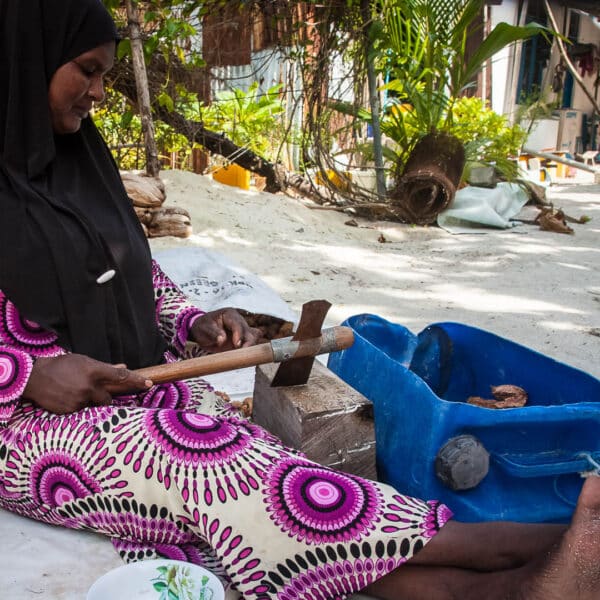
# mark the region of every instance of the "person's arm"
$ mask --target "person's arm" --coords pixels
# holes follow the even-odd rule
[[[180,358],[183,356],[186,344],[189,338],[190,330],[194,322],[206,312],[195,306],[181,290],[162,270],[157,262],[153,260],[152,270],[156,309],[156,315],[160,331],[167,342]]]
[[[186,342],[191,341],[196,343],[203,352],[216,352],[255,345],[262,334],[258,329],[250,328],[237,309],[225,308],[205,312],[194,305],[180,289],[162,270],[156,261],[153,261],[153,275],[157,318],[161,332],[179,358],[185,357]]]
[[[68,353],[56,343],[56,336],[51,332],[47,331],[24,319],[12,302],[0,290],[0,428],[7,425],[22,399],[51,412],[58,414],[75,412],[85,407],[110,403],[113,395],[120,393],[148,389],[152,383],[119,365],[109,365],[78,354]]]
[[[73,413],[90,407],[111,405],[114,395],[148,390],[153,382],[129,370],[122,364],[110,364],[96,360],[84,355],[73,353],[68,353],[63,355],[49,358],[38,358],[33,365],[26,385],[22,393],[22,397],[48,412],[59,414]]]

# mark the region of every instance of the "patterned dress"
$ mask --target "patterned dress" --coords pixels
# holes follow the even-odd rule
[[[189,561],[206,566],[223,578],[230,598],[275,599],[343,599],[398,567],[426,544],[452,515],[444,505],[403,496],[390,487],[314,464],[261,428],[242,418],[201,379],[156,386],[142,394],[116,398],[110,407],[92,407],[70,415],[54,415],[20,399],[35,359],[63,354],[53,335],[21,317],[15,306],[0,291],[0,507],[44,522],[106,534],[126,561],[165,557]],[[172,348],[165,358],[171,361],[183,356],[191,322],[203,312],[191,304],[155,263],[153,272],[157,313],[160,329]]]

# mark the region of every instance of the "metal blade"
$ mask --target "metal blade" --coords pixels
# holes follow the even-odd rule
[[[327,313],[332,304],[325,300],[314,300],[303,304],[300,320],[296,331],[292,339],[295,340],[303,340],[317,337],[321,335],[321,330]],[[299,385],[305,384],[308,380],[315,357],[301,357],[303,358],[290,359],[281,363],[271,383],[271,387]]]

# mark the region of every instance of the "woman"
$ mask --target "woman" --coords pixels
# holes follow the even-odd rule
[[[442,505],[404,496],[390,487],[312,464],[258,427],[241,419],[201,379],[156,386],[128,370],[179,358],[188,340],[211,352],[254,344],[257,336],[232,309],[205,314],[191,305],[151,259],[148,246],[110,155],[88,115],[93,104],[103,99],[103,76],[112,66],[117,32],[99,0],[0,0],[0,317],[0,507],[46,522],[106,534],[127,561],[165,555],[206,565],[224,579],[234,598],[344,598],[360,589],[383,598],[443,599],[448,598],[598,598],[600,536],[584,535],[599,528],[600,488],[597,478],[587,481],[572,527],[505,524],[467,525],[449,521],[450,511]],[[542,564],[536,562],[558,544],[558,548]]]

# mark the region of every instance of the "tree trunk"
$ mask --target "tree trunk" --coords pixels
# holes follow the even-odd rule
[[[361,9],[363,17],[364,33],[364,48],[368,82],[369,98],[372,118],[373,146],[376,177],[377,194],[381,198],[386,197],[386,188],[380,119],[380,107],[379,94],[377,88],[376,73],[372,53],[373,49],[369,31],[370,27],[371,18],[369,10],[370,6],[369,0],[362,0],[361,5]]]
[[[151,110],[149,88],[140,29],[139,13],[136,0],[126,0],[126,5],[129,33],[137,92],[138,103],[141,119],[142,129],[144,136],[146,156],[146,170],[149,175],[155,177],[159,175],[160,167]]]
[[[281,191],[285,188],[283,168],[261,157],[249,149],[244,150],[223,135],[206,129],[201,123],[186,119],[180,114],[160,107],[157,111],[157,116],[160,120],[169,125],[176,131],[184,136],[191,142],[199,144],[209,151],[220,155],[246,169],[266,178],[266,190],[273,193]]]
[[[201,145],[209,151],[229,159],[236,164],[266,179],[266,191],[273,193],[284,191],[288,188],[292,188],[300,194],[313,200],[318,203],[331,202],[344,205],[345,200],[325,186],[318,186],[302,174],[288,172],[282,165],[273,163],[261,157],[249,149],[244,150],[223,135],[206,129],[201,123],[185,119],[181,114],[161,108],[157,112],[157,117],[162,121],[184,136],[190,141]]]

